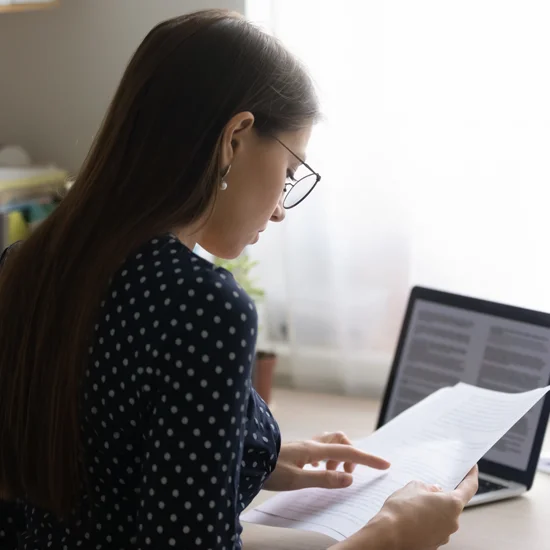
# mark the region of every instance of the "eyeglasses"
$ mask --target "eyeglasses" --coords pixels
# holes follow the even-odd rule
[[[286,210],[293,208],[305,200],[311,193],[321,179],[321,175],[316,172],[302,159],[281,141],[277,137],[272,137],[296,158],[301,163],[296,172],[287,178],[284,189],[285,197],[284,196],[283,206]]]

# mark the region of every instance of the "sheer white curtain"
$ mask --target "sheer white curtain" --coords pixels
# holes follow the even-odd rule
[[[280,372],[299,386],[340,388],[348,392],[373,393],[383,386],[410,286],[420,284],[550,311],[550,161],[550,3],[546,0],[468,0],[456,1],[426,0],[339,0],[249,0],[249,16],[266,25],[305,62],[318,85],[326,120],[316,128],[308,151],[311,164],[324,177],[318,188],[303,204],[288,212],[287,221],[279,227],[272,227],[252,253],[260,260],[259,273],[267,291],[267,334],[281,353]]]

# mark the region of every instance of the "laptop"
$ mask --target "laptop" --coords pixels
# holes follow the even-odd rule
[[[461,382],[503,392],[520,392],[550,385],[550,314],[544,313],[415,286],[411,293],[378,420],[378,428],[438,389]],[[532,487],[550,412],[550,393],[504,435],[482,459],[479,464],[479,489],[469,506],[515,497],[527,491]]]

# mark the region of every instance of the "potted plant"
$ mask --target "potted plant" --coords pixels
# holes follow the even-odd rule
[[[259,323],[257,348],[253,373],[253,385],[258,393],[266,403],[270,404],[272,390],[273,376],[277,361],[277,357],[275,353],[267,348],[267,341],[259,337],[265,328],[261,325],[265,317],[263,300],[265,296],[264,290],[259,287],[252,276],[252,271],[258,262],[251,260],[245,250],[238,258],[231,260],[226,260],[215,257],[214,264],[231,272],[238,283],[245,291],[255,303],[258,313]]]

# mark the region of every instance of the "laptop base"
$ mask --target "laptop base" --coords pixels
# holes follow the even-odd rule
[[[478,492],[468,504],[467,508],[486,503],[498,501],[519,496],[527,491],[527,487],[523,485],[485,474],[480,472],[479,477],[479,482],[480,488]]]

